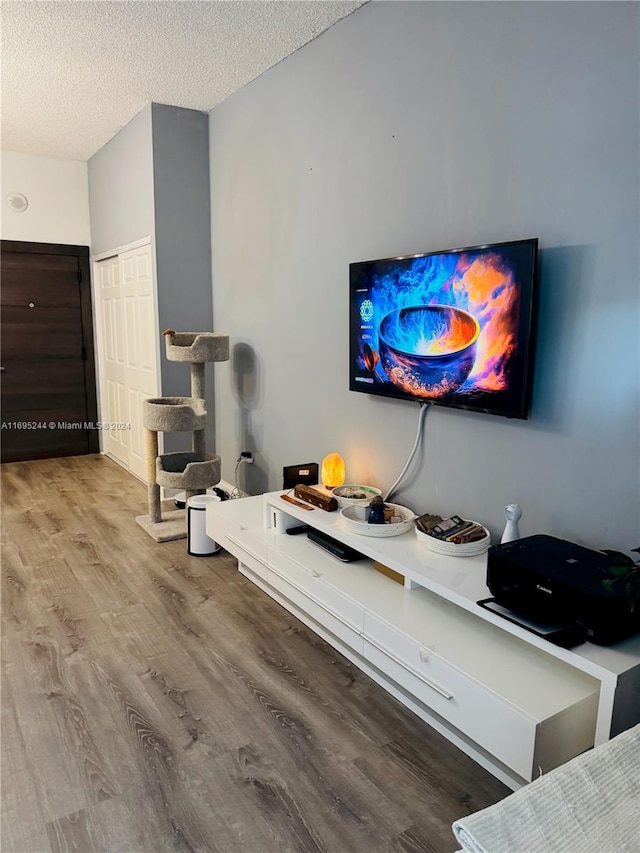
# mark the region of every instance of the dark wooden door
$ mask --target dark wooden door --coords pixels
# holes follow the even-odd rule
[[[97,412],[89,266],[89,251],[87,247],[2,241],[1,262],[1,414],[2,425],[0,448],[1,462],[85,454],[98,452]]]

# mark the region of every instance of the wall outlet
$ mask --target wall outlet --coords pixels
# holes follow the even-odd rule
[[[242,451],[240,455],[240,460],[248,464],[253,464],[254,460],[253,457],[253,453],[250,451]]]

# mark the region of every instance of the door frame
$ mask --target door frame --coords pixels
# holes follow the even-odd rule
[[[82,341],[85,355],[84,364],[84,382],[88,421],[97,424],[98,418],[98,391],[94,345],[94,334],[92,296],[91,271],[89,260],[89,247],[76,245],[7,240],[2,239],[0,243],[0,255],[5,252],[28,254],[45,254],[77,257],[80,276],[79,286],[80,296]],[[90,453],[100,453],[100,438],[98,429],[89,430],[88,443]]]

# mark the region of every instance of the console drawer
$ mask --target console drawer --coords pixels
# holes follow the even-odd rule
[[[364,626],[364,609],[362,605],[339,590],[323,577],[321,571],[308,568],[297,561],[279,552],[271,552],[269,559],[270,571],[297,586],[326,609],[351,626],[358,633],[362,633]]]
[[[435,674],[420,659],[417,667],[409,667],[404,662],[390,654],[389,650],[364,637],[364,656],[372,663],[413,696],[525,779],[531,780],[536,731],[535,721],[453,669]]]
[[[371,662],[405,690],[524,779],[530,781],[540,771],[545,772],[569,757],[556,748],[557,739],[574,739],[574,755],[593,745],[597,691],[586,688],[584,694],[548,720],[536,716],[508,695],[508,690],[501,694],[486,686],[438,653],[367,612],[365,616],[364,654]],[[553,689],[548,683],[540,688]],[[505,684],[510,675],[505,671]]]
[[[279,572],[269,569],[268,583],[303,613],[308,615],[313,622],[322,627],[360,654],[362,653],[362,635],[363,611],[354,604],[355,612],[349,606],[347,618],[343,613],[345,602],[337,600],[328,586],[319,578],[306,577],[304,586],[299,583],[297,578],[285,577]],[[307,585],[310,579],[314,581],[311,591]]]
[[[268,571],[266,563],[266,557],[267,549],[260,540],[243,531],[239,533],[235,531],[231,533],[227,533],[223,541],[219,543],[233,554],[238,560],[240,571],[242,566],[246,566],[250,572],[267,581]]]

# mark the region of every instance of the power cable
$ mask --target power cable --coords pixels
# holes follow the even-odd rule
[[[427,402],[419,401],[420,410],[416,435],[414,443],[408,458],[399,476],[387,492],[383,499],[385,503],[389,500],[406,474],[418,448],[423,432],[423,425],[427,410],[431,404]]]

